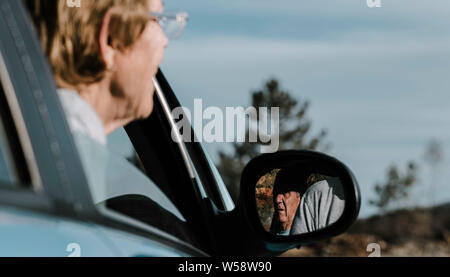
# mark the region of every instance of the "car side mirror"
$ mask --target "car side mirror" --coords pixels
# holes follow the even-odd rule
[[[358,216],[360,208],[360,193],[358,184],[351,170],[337,159],[318,152],[302,150],[300,151],[285,151],[262,155],[250,161],[244,170],[241,179],[241,204],[245,211],[247,219],[258,236],[267,244],[268,248],[281,251],[337,235],[344,232],[351,226]]]

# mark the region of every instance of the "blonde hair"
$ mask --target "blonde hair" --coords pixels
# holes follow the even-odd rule
[[[66,0],[25,0],[26,4],[38,33],[44,51],[49,60],[57,84],[62,87],[76,88],[82,85],[92,84],[101,80],[106,72],[106,66],[100,54],[98,39],[104,16],[108,10],[112,11],[109,25],[110,39],[117,43],[119,50],[125,50],[134,44],[142,33],[150,18],[149,12],[150,0],[81,0],[81,7],[69,7]]]

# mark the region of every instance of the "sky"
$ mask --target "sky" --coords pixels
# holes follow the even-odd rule
[[[327,140],[333,146],[328,153],[339,159],[350,167],[359,181],[362,197],[361,218],[378,212],[368,202],[375,197],[373,192],[375,183],[383,181],[388,165],[395,164],[404,169],[408,160],[413,160],[420,164],[420,179],[408,203],[416,205],[430,205],[430,171],[423,159],[426,145],[433,137],[443,145],[444,161],[438,169],[439,177],[434,185],[435,203],[450,202],[450,126],[450,0],[382,0],[382,8],[368,8],[365,0],[188,0],[165,0],[165,10],[181,10],[189,12],[189,20],[185,33],[180,39],[170,42],[161,68],[182,104],[192,110],[195,97],[202,99],[204,106],[230,107],[250,105],[250,92],[261,87],[271,76],[279,79],[282,86],[298,99],[309,100],[311,104],[308,117],[313,121],[313,134],[325,128],[328,132]],[[215,161],[218,151],[230,149],[228,144],[205,144]]]

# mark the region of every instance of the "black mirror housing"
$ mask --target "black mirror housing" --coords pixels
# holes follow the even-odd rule
[[[356,179],[351,171],[346,165],[334,158],[318,152],[303,150],[298,151],[285,151],[262,155],[250,161],[244,170],[241,179],[241,202],[245,207],[246,214],[248,221],[252,224],[252,228],[264,241],[270,249],[279,250],[286,248],[290,248],[317,241],[329,238],[345,232],[354,222],[359,214],[360,206],[360,190]],[[278,236],[271,233],[264,229],[259,219],[256,202],[255,191],[255,185],[264,174],[276,168],[290,167],[294,164],[300,163],[314,169],[317,172],[339,176],[342,181],[342,186],[345,196],[345,207],[339,219],[331,225],[319,230],[302,234],[291,236]]]
[[[233,212],[220,214],[216,219],[215,229],[223,239],[216,242],[221,250],[219,255],[266,256],[279,254],[290,249],[338,235],[346,231],[354,222],[359,214],[360,206],[360,192],[358,184],[352,172],[346,165],[334,158],[318,152],[303,150],[291,150],[261,155],[250,161],[245,168],[241,176],[240,195],[236,208]],[[261,222],[257,207],[257,201],[255,193],[256,184],[266,173],[276,169],[292,168],[301,164],[300,169],[305,168],[312,169],[315,173],[332,176],[339,176],[345,198],[345,206],[338,220],[324,228],[305,233],[287,236],[282,236],[271,233]]]

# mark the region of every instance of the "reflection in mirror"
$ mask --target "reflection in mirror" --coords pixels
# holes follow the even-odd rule
[[[261,177],[256,185],[256,203],[259,217],[264,228],[267,231],[280,236],[290,236],[313,232],[324,228],[334,223],[342,216],[345,205],[345,199],[341,181],[338,176],[330,176],[317,173],[317,171],[307,169],[299,167],[284,168],[274,169]]]

